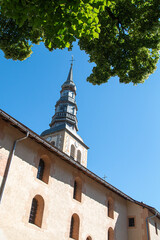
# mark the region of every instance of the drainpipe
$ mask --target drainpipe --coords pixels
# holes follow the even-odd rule
[[[147,240],[150,240],[149,231],[149,226],[148,222],[149,224],[149,219],[151,219],[157,216],[157,211],[155,214],[151,216],[146,218],[146,222],[147,234]]]
[[[15,152],[17,143],[26,139],[27,137],[28,139],[29,133],[28,131],[26,135],[26,136],[21,138],[14,141],[12,150],[11,151],[8,158],[4,174],[0,189],[0,202],[1,204],[2,197],[6,182],[10,166],[12,160]]]

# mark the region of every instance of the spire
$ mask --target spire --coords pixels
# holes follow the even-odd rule
[[[55,109],[55,113],[50,124],[50,128],[49,132],[53,132],[58,130],[56,129],[68,128],[73,132],[75,132],[75,134],[78,130],[78,123],[76,115],[77,113],[77,106],[75,98],[76,94],[76,87],[74,82],[73,81],[73,56],[71,65],[67,79],[63,84],[61,87],[60,96],[59,100],[56,102]],[[46,134],[46,131],[42,133],[42,135]],[[48,134],[48,129],[47,132]]]
[[[77,134],[78,129],[77,112],[77,106],[75,96],[76,98],[76,86],[74,82],[73,81],[73,58],[72,56],[71,64],[68,75],[67,79],[63,84],[61,87],[60,96],[59,100],[56,102],[54,115],[53,115],[51,123],[49,124],[50,128],[45,130],[41,134],[42,137],[56,147],[67,154],[67,155],[71,156],[71,150],[74,146],[75,152],[75,161],[77,161],[86,167],[87,163],[87,152],[88,148],[84,143],[81,137]]]
[[[70,82],[68,83],[73,82],[73,63],[71,63],[70,71],[69,72],[68,77],[66,82]]]
[[[75,61],[73,58],[73,54],[72,56],[72,60],[69,61],[71,61],[71,65],[70,69],[67,80],[66,82],[70,83],[73,82],[73,61]]]
[[[62,88],[63,91],[63,88],[70,87],[71,88],[75,88],[74,90],[76,91],[76,87],[73,81],[73,58],[72,61],[68,76],[66,81],[63,83]]]

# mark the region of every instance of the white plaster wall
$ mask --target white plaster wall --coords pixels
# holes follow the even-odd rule
[[[75,148],[75,162],[77,159],[77,151],[80,150],[81,152],[81,164],[86,167],[87,167],[87,149],[78,141],[66,132],[65,133],[64,142],[64,146],[63,150],[66,154],[70,156],[70,151],[72,143],[73,144]]]
[[[141,212],[136,207],[129,204],[126,200],[85,175],[81,172],[49,151],[39,144],[30,139],[28,139],[18,143],[14,157],[10,167],[9,173],[0,207],[0,232],[1,240],[31,240],[65,240],[69,239],[70,224],[71,216],[75,213],[79,214],[80,222],[79,240],[85,240],[89,234],[93,240],[107,240],[108,230],[109,226],[113,228],[115,232],[115,240],[146,240],[141,238],[141,235],[135,234],[128,231],[127,222],[128,215],[137,214],[138,217]],[[37,193],[43,197],[45,203],[42,227],[42,229],[32,224],[28,223],[32,199]],[[36,178],[39,159],[45,155],[50,159],[51,163],[50,175],[48,184],[47,184]],[[82,180],[82,201],[79,202],[73,198],[73,191],[74,181],[77,176]],[[107,202],[109,197],[114,198],[114,219],[109,218],[107,215]],[[7,133],[12,133],[13,138],[18,135],[18,130],[12,128],[12,131]],[[8,136],[9,142],[12,142]],[[3,140],[1,142],[3,146]]]
[[[127,240],[127,228],[123,229],[123,233],[120,231],[122,223],[118,223],[117,227],[114,227],[120,214],[121,222],[124,222],[126,215],[126,211],[125,200],[120,199],[114,195],[116,211],[114,220],[107,217],[107,211],[106,202],[107,198],[106,194],[110,194],[108,190],[88,178],[68,164],[47,151],[39,145],[29,139],[22,142],[18,143],[14,157],[10,167],[9,173],[0,208],[0,232],[4,239],[11,240],[15,240],[20,239],[27,240],[32,238],[32,240],[39,240],[43,239],[50,240],[64,240],[69,239],[70,222],[72,214],[77,213],[80,218],[80,227],[79,240],[85,240],[88,235],[91,235],[93,239],[102,240],[107,239],[107,232],[109,227],[112,226],[116,232],[116,236],[121,236],[116,240],[120,240],[123,236],[123,240]],[[41,195],[44,198],[45,204],[42,228],[40,228],[32,224],[28,223],[32,199],[37,194]],[[37,172],[37,168],[40,156],[45,153],[50,157],[52,163],[51,168],[49,181],[48,185],[36,178]],[[83,188],[82,201],[81,203],[74,199],[73,198],[73,189],[74,179],[78,176],[81,178],[83,183]]]
[[[82,207],[82,228],[83,230],[81,239],[86,239],[87,235],[91,235],[92,239],[103,240],[108,240],[108,231],[109,227],[113,227],[115,234],[115,239],[118,240],[127,240],[127,231],[126,218],[127,212],[126,201],[118,196],[114,194],[107,189],[90,179],[86,177],[85,180],[85,193],[83,194]],[[109,196],[113,198],[114,200],[114,219],[108,217],[108,211],[107,206],[108,198]]]
[[[49,141],[50,142],[54,141],[55,143],[55,147],[59,148],[61,151],[63,148],[64,136],[64,132],[62,131],[57,132],[59,133],[55,132],[57,133],[53,133],[44,137],[44,139],[48,141],[47,138],[49,137],[50,138]]]
[[[0,143],[0,187],[3,179],[3,178],[5,170],[6,165],[8,158],[9,154],[9,150],[8,152],[4,147],[1,147],[2,145],[1,140]]]
[[[150,240],[160,240],[160,220],[159,219],[155,217],[155,218],[150,219],[149,222],[149,228],[150,236]],[[156,235],[155,225],[155,221],[157,224],[157,233]],[[151,215],[153,215],[152,213]]]
[[[20,135],[18,131],[14,132],[14,130],[12,128],[8,127],[9,125],[1,119],[0,120],[0,187],[2,182],[5,170],[8,158],[9,158],[9,154],[13,146],[14,141],[21,136],[23,135],[21,133]]]
[[[95,239],[102,240],[107,239],[107,230],[111,225],[116,231],[116,236],[120,237],[116,239],[121,240],[120,236],[123,235],[123,240],[127,240],[127,228],[123,229],[123,234],[120,230],[121,222],[115,229],[115,225],[120,214],[121,216],[122,223],[126,217],[125,209],[126,209],[124,200],[122,200],[118,203],[115,196],[115,206],[119,212],[115,213],[115,218],[114,220],[107,217],[106,198],[107,190],[98,184],[91,181],[86,177],[82,176],[83,182],[84,180],[83,189],[82,201],[81,203],[73,199],[73,185],[75,176],[81,176],[69,165],[52,155],[53,161],[50,178],[48,184],[46,184],[36,178],[37,168],[33,166],[36,164],[35,159],[36,153],[33,149],[29,148],[22,142],[17,148],[16,153],[13,159],[0,208],[1,215],[0,228],[7,240],[15,240],[20,239],[27,240],[31,238],[34,240],[44,239],[49,240],[53,239],[60,240],[64,240],[69,239],[70,222],[72,214],[77,213],[80,218],[80,229],[79,240],[86,239],[87,235],[91,235]],[[44,199],[45,205],[42,228],[33,225],[28,222],[31,204],[33,198],[36,194],[40,194]],[[119,209],[121,204],[123,211]],[[30,146],[30,141],[26,142]]]

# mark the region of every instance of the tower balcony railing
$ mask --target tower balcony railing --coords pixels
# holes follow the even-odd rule
[[[69,96],[62,96],[59,101],[68,101],[74,103],[76,103],[75,99]]]
[[[54,115],[53,119],[57,118],[58,117],[69,118],[76,121],[76,116],[75,116],[72,114],[65,112],[58,112]]]

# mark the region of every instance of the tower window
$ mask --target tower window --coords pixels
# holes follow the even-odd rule
[[[71,218],[70,233],[70,238],[74,239],[75,240],[79,240],[79,221],[80,223],[79,216],[77,214],[73,214],[72,218]]]
[[[75,148],[73,144],[71,146],[70,155],[72,159],[75,159]]]
[[[129,227],[135,227],[135,221],[134,217],[130,217],[132,218],[128,218],[128,221]]]
[[[67,110],[67,106],[65,105],[60,105],[60,106],[59,110],[60,108],[60,112],[65,112]]]
[[[77,152],[77,160],[80,164],[81,162],[81,151],[79,149]]]
[[[72,91],[71,96],[73,99],[74,97],[74,93]]]
[[[89,235],[86,240],[92,240],[92,239]]]
[[[41,227],[42,223],[43,214],[44,208],[44,202],[43,198],[39,195],[37,195],[33,198],[30,212],[29,220],[29,224],[30,223],[37,225],[39,227]]]
[[[43,160],[41,159],[40,160],[38,168],[37,177],[37,178],[41,180],[43,179],[44,171],[45,168],[45,164]]]

